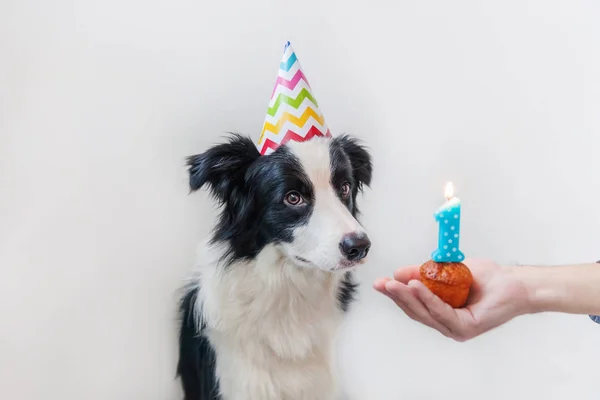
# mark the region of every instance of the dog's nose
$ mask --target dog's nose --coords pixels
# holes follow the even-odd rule
[[[340,243],[340,248],[343,254],[348,260],[353,261],[357,261],[362,259],[366,257],[370,249],[371,243],[367,235],[363,233],[361,234],[352,233],[344,236]]]

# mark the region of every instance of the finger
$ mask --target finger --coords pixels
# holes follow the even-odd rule
[[[414,313],[405,305],[403,301],[402,301],[392,294],[387,291],[385,286],[387,282],[391,280],[391,278],[379,278],[374,282],[373,286],[376,290],[392,300],[399,307],[410,317],[414,319],[415,317]]]
[[[404,313],[412,320],[416,322],[422,323],[419,319],[417,315],[404,303],[403,302],[394,300],[395,304],[400,308],[401,308]],[[431,328],[433,328],[432,327],[426,324],[424,325],[426,325]]]
[[[385,295],[395,303],[399,308],[412,319],[416,320],[418,319],[416,315],[414,313],[408,306],[406,302],[399,298],[396,294],[392,294],[384,290],[384,295]]]
[[[386,282],[390,280],[390,278],[386,277],[384,278],[379,278],[375,280],[373,284],[373,288],[379,292],[384,293],[386,292],[385,287]]]
[[[404,289],[398,288],[398,290],[393,290],[393,292],[389,292],[388,290],[384,288],[384,294],[393,301],[394,301],[396,305],[402,309],[411,319],[418,321],[418,317],[416,315],[409,306],[409,302],[405,301],[403,294],[399,293]],[[389,277],[386,281],[390,281]],[[407,294],[410,296],[410,293]]]
[[[444,335],[450,337],[451,333],[449,329],[437,321],[430,315],[428,310],[422,302],[413,294],[408,286],[399,282],[391,280],[386,283],[386,292],[388,293],[388,297],[392,298],[404,311],[408,310],[407,314],[413,319],[438,331]]]
[[[402,283],[407,284],[411,280],[416,279],[420,279],[420,275],[419,266],[415,265],[411,266],[407,266],[398,268],[394,273],[394,279]]]
[[[427,309],[430,316],[436,321],[448,329],[452,336],[456,338],[461,338],[466,335],[467,328],[463,321],[458,314],[458,311],[454,309],[434,294],[424,285],[419,281],[414,280],[408,283],[409,289],[422,303]]]
[[[408,300],[399,299],[396,295],[388,295],[405,313],[411,319],[437,331],[447,337],[452,337],[449,330],[429,316],[426,307],[415,297],[413,297]]]

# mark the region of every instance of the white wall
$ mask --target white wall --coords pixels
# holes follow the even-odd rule
[[[306,0],[300,5],[269,0],[206,2],[186,0],[156,1],[126,0],[4,0],[0,5],[0,399],[172,400],[180,397],[175,379],[175,293],[193,261],[195,243],[208,234],[213,213],[206,194],[188,196],[183,157],[207,149],[224,131],[259,133],[285,40],[292,41],[333,132],[352,132],[368,141],[376,161],[375,183],[363,200],[364,221],[373,240],[372,262],[361,270],[362,294],[342,334],[340,346],[344,380],[356,399],[380,400],[397,399],[597,399],[600,327],[584,316],[541,315],[521,318],[471,342],[457,344],[410,320],[369,286],[375,277],[391,274],[398,265],[423,261],[435,246],[436,229],[431,212],[442,202],[443,183],[452,179],[463,202],[463,244],[466,256],[491,257],[503,262],[551,264],[594,261],[600,258],[600,112],[600,5],[591,1],[378,1]]]

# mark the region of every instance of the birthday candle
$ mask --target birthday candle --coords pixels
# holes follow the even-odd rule
[[[438,242],[438,247],[432,254],[432,260],[439,262],[460,262],[464,261],[464,255],[459,248],[460,237],[461,203],[459,198],[454,197],[454,188],[451,182],[446,185],[445,196],[447,200],[434,214],[435,219],[438,223],[439,227]]]

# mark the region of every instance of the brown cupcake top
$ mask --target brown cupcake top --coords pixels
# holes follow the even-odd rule
[[[424,278],[450,285],[461,286],[463,285],[470,286],[474,280],[468,267],[464,264],[459,262],[455,263],[447,263],[449,262],[440,263],[430,260],[420,266],[420,275]]]

